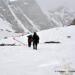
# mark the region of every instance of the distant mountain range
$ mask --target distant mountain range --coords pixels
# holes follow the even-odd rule
[[[63,26],[71,24],[71,23],[75,17],[75,13],[71,11],[70,10],[63,7],[60,7],[54,10],[49,11],[49,14],[47,15],[43,12],[37,3],[36,0],[0,0],[0,18],[4,20],[5,21],[7,21],[10,25],[10,26],[14,31],[18,33],[25,32],[31,32],[38,31],[51,28],[56,27]]]
[[[54,23],[54,25],[59,26],[66,26],[70,25],[75,18],[75,12],[70,10],[71,9],[66,8],[62,6],[52,11],[49,11],[49,15],[50,21]]]

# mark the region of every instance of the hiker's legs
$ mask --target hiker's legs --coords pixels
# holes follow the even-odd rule
[[[36,49],[37,51],[37,43],[33,43],[33,49]]]
[[[29,42],[28,45],[28,47],[31,47],[31,42]]]

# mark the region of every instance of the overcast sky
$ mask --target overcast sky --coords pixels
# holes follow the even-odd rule
[[[37,1],[43,10],[45,10],[45,11],[50,9],[51,10],[56,8],[60,6],[64,6],[71,9],[75,11],[75,0],[37,0]]]

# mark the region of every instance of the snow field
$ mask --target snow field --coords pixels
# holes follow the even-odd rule
[[[54,74],[58,75],[60,74],[55,72],[58,68],[60,69],[65,65],[69,64],[72,68],[75,68],[75,50],[74,52],[75,48],[75,27],[73,26],[69,26],[71,27],[57,28],[52,29],[39,32],[38,34],[40,37],[40,42],[38,46],[38,50],[33,50],[33,47],[29,48],[28,47],[27,45],[23,46],[25,45],[17,46],[6,46],[0,47],[0,75],[56,75]],[[58,41],[62,42],[58,44],[54,43],[53,45],[53,43],[47,44],[43,43],[46,41]],[[25,36],[21,36],[20,39],[18,36],[16,39],[24,42],[25,41],[28,39],[25,40]],[[67,36],[72,36],[69,38],[67,38]],[[26,44],[28,43],[26,42],[25,42]],[[10,41],[9,43],[11,43]],[[9,42],[9,39],[8,40]],[[17,45],[17,42],[16,43]]]

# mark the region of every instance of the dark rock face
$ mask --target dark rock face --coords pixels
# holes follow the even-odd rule
[[[71,25],[75,25],[75,19],[74,19],[71,24]]]

